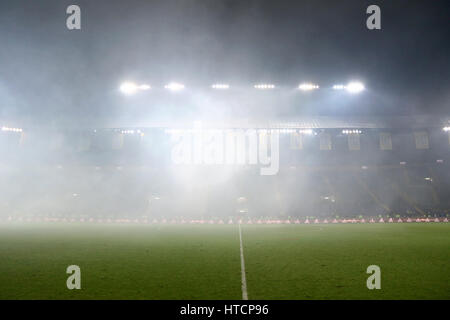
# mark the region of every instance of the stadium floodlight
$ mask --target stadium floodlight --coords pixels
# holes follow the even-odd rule
[[[444,126],[443,131],[448,132],[450,131],[450,127],[445,127]]]
[[[263,90],[274,89],[275,87],[275,85],[273,84],[258,84],[254,85],[255,90],[256,89]]]
[[[166,85],[165,84],[165,88],[171,91],[180,91],[184,89],[185,87],[184,85],[179,83],[173,82],[170,83]]]
[[[349,83],[348,83],[346,87],[345,87],[348,92],[353,93],[358,93],[364,90],[365,88],[363,84],[359,82],[351,82]]]
[[[344,129],[346,130],[342,130],[342,134],[361,134],[362,132],[361,130],[353,129],[355,130],[350,130]]]
[[[2,127],[1,130],[5,132],[23,132],[23,129],[19,128],[18,128]]]
[[[210,87],[214,89],[225,90],[229,89],[230,86],[227,84],[219,83],[215,83],[217,84],[214,84]]]
[[[148,90],[152,88],[149,85],[145,84],[137,85],[136,83],[130,82],[125,82],[121,84],[120,88],[119,88],[122,93],[126,95],[131,95],[136,93],[137,91],[142,90]]]
[[[319,86],[315,84],[309,83],[303,83],[298,86],[298,89],[304,91],[309,91],[317,89],[319,89]]]
[[[345,86],[341,84],[336,84],[338,85],[333,85],[333,89],[336,90],[344,90],[345,88]]]
[[[127,95],[129,95],[133,94],[137,92],[139,88],[135,83],[131,82],[125,82],[121,84],[120,89],[121,92]]]

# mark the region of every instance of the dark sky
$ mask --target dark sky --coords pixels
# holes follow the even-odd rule
[[[450,104],[450,1],[414,1],[410,0],[368,1],[310,0],[306,1],[222,0],[171,0],[139,1],[93,0],[87,1],[1,0],[0,8],[0,124],[60,126],[102,126],[140,123],[153,120],[259,118],[298,117],[303,115],[406,114],[449,114]],[[326,89],[336,83],[345,83],[353,79],[362,80],[368,88],[362,95],[352,96]],[[154,90],[126,98],[118,92],[118,87],[124,79],[152,85]],[[77,3],[82,9],[82,28],[79,32],[66,30],[66,6]],[[382,30],[369,31],[366,27],[366,7],[371,4],[380,5],[382,13]],[[187,84],[185,92],[174,95],[159,89],[173,79]],[[323,89],[317,92],[304,94],[293,89],[304,80],[320,84]],[[265,81],[274,83],[281,88],[273,92],[256,92],[251,85]],[[224,81],[236,88],[224,93],[212,93],[207,86]]]

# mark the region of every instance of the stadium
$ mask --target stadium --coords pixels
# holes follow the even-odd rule
[[[211,63],[219,49],[212,44],[207,53],[193,45],[204,40],[186,31],[187,42],[173,30],[163,32],[170,43],[148,36],[149,45],[133,34],[162,23],[169,27],[179,19],[177,5],[184,6],[185,23],[200,33],[222,14],[262,17],[272,12],[262,4],[218,9],[212,4],[143,4],[136,0],[136,8],[140,6],[166,14],[169,22],[147,22],[147,15],[136,9],[123,13],[133,22],[125,30],[113,27],[114,17],[120,16],[122,6],[114,1],[109,16],[95,21],[93,17],[102,10],[81,2],[90,10],[85,31],[51,31],[58,22],[51,19],[42,29],[12,32],[20,37],[41,35],[43,43],[62,41],[48,53],[32,53],[43,67],[29,65],[21,43],[13,41],[4,57],[11,65],[0,76],[0,150],[0,300],[412,300],[450,300],[450,120],[447,94],[437,95],[448,90],[449,60],[435,59],[428,76],[429,86],[417,83],[415,90],[422,90],[412,95],[403,80],[424,69],[410,70],[408,63],[363,66],[370,49],[345,65],[365,76],[355,76],[334,60],[322,68],[323,56],[299,64],[306,73],[297,73],[273,61],[260,73],[259,54],[249,49],[241,56],[246,37],[231,31],[222,37],[239,42],[222,60],[223,82]],[[43,1],[43,7],[53,13],[67,5]],[[23,19],[21,7],[30,8],[24,3],[7,7]],[[255,26],[238,19],[237,24],[251,35]],[[206,11],[199,23],[188,7]],[[221,36],[225,30],[218,26],[203,37]],[[444,58],[449,45],[434,42]],[[372,269],[381,271],[381,279],[371,283]],[[81,279],[71,283],[73,269],[81,273]],[[379,33],[374,41],[383,44],[387,35]],[[262,48],[267,38],[261,38],[251,45]],[[156,61],[163,61],[167,54],[169,61],[163,68]],[[32,42],[31,47],[43,49],[41,42]],[[64,44],[61,35],[74,38]],[[184,51],[186,61],[174,54]],[[400,75],[394,77],[387,69],[392,68]],[[123,49],[131,42],[134,52]],[[279,33],[267,35],[274,42]],[[121,45],[105,36],[121,39]],[[149,51],[156,62],[148,62]],[[269,56],[276,49],[267,47]],[[393,13],[400,8],[389,5]],[[399,54],[390,46],[390,54]]]
[[[10,154],[3,156],[2,177],[3,200],[1,210],[9,214],[2,216],[2,256],[11,258],[3,261],[2,282],[18,289],[7,294],[12,298],[175,299],[239,299],[242,293],[240,286],[239,235],[242,231],[246,267],[248,297],[258,299],[349,299],[353,298],[402,299],[446,298],[448,293],[447,278],[450,176],[448,168],[450,145],[449,132],[443,120],[419,117],[392,119],[390,124],[371,119],[305,119],[284,123],[222,128],[234,138],[235,157],[239,155],[239,147],[249,143],[249,132],[279,136],[279,168],[275,175],[260,175],[259,163],[250,165],[244,148],[241,162],[223,163],[172,163],[173,134],[193,130],[207,140],[207,133],[219,131],[205,126],[195,129],[158,127],[114,128],[58,132],[16,128],[2,130],[2,143],[9,145]],[[93,269],[85,284],[96,288],[77,293],[45,286],[46,290],[29,277],[39,277],[57,285],[66,274],[59,272],[60,280],[51,274],[74,259],[82,261],[82,268]],[[374,262],[392,271],[391,287],[375,295],[365,288],[365,268]],[[198,273],[215,278],[213,289],[205,283],[196,283]],[[419,289],[410,280],[418,274],[428,285]],[[135,275],[134,268],[150,265],[153,272]],[[403,270],[393,266],[392,260],[414,265]],[[28,279],[35,284],[33,290],[16,282]],[[315,282],[327,275],[333,275],[318,289]],[[35,263],[43,264],[44,268],[31,272]],[[336,268],[352,271],[335,274]],[[36,147],[43,158],[29,156],[36,153]],[[350,262],[341,257],[349,255],[354,259]],[[272,285],[276,282],[287,283],[281,287]],[[45,261],[51,257],[53,262],[49,267]],[[347,286],[353,277],[361,278]],[[128,280],[116,286],[123,277]]]

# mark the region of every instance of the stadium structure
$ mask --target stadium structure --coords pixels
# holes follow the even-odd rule
[[[114,300],[107,304],[99,302],[99,319],[109,312],[128,318],[136,311],[156,319],[299,318],[309,311],[316,315],[358,315],[388,313],[381,303],[347,304],[340,300],[450,300],[450,122],[449,103],[450,55],[448,19],[449,1],[339,1],[183,0],[121,1],[117,0],[40,1],[0,1],[0,300]],[[11,313],[17,316],[24,310],[45,314],[55,313],[55,305],[63,306],[63,315],[69,312],[94,316],[85,303],[47,303],[11,304]],[[416,302],[395,304],[401,317],[422,310],[427,317],[441,305]],[[147,300],[143,303],[124,304],[115,300]]]
[[[245,144],[249,143],[248,132],[271,135],[275,133],[279,136],[279,168],[275,175],[260,176],[259,166],[249,163],[248,158],[239,163],[224,164],[188,163],[174,164],[171,158],[173,145],[171,133],[191,130],[196,125],[181,121],[177,123],[151,122],[138,126],[115,126],[106,128],[56,129],[2,127],[0,134],[1,143],[9,151],[2,155],[1,163],[3,195],[0,210],[8,213],[1,216],[3,220],[36,221],[40,220],[87,221],[191,222],[272,221],[292,222],[345,220],[352,221],[376,221],[393,219],[428,219],[442,221],[448,217],[450,206],[450,126],[449,119],[427,116],[365,117],[330,117],[319,116],[270,121],[201,122],[201,130],[223,130],[245,136]]]

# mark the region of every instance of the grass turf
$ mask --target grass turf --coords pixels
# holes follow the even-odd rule
[[[0,299],[241,299],[241,283],[238,227],[234,225],[147,225],[7,224],[0,226]],[[438,223],[418,224],[399,224],[329,225],[242,225],[249,299],[450,299],[450,224]],[[73,264],[81,267],[82,290],[68,290],[66,286],[66,267]],[[381,290],[367,290],[366,285],[366,268],[373,264],[381,267]]]

